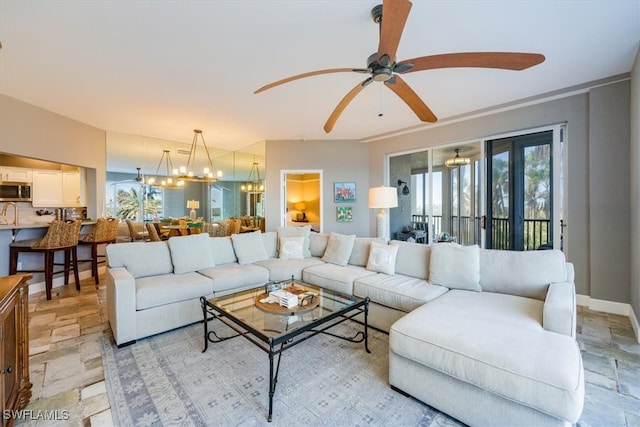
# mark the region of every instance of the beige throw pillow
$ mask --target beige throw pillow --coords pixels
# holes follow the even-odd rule
[[[232,234],[231,237],[233,244],[234,250],[238,259],[238,263],[242,265],[247,264],[251,264],[257,261],[267,260],[268,256],[264,246],[260,231],[253,232],[237,234]]]
[[[391,275],[395,274],[395,264],[399,246],[383,244],[375,242],[371,242],[370,245],[368,261],[365,269]]]
[[[304,236],[298,236],[294,237],[281,237],[279,243],[279,259],[304,259],[303,250]]]
[[[343,266],[347,265],[348,262],[355,243],[356,235],[345,235],[333,232],[331,232],[324,255],[322,256],[321,260],[325,262]]]

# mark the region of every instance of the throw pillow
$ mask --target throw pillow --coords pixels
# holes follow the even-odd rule
[[[480,253],[478,245],[464,246],[452,243],[439,243],[432,246],[429,270],[429,282],[440,285],[452,289],[458,289],[476,291],[481,291],[480,280]]]
[[[279,254],[279,259],[304,259],[303,250],[304,236],[298,236],[294,237],[280,237]]]
[[[347,265],[348,262],[355,243],[356,235],[345,235],[333,232],[331,232],[324,255],[322,256],[321,260],[325,262],[343,266]]]
[[[395,264],[399,246],[383,244],[375,242],[371,242],[370,245],[368,261],[365,269],[391,275],[395,274]]]
[[[311,230],[311,225],[307,225],[302,227],[279,227],[277,230],[278,238],[285,237],[289,237],[304,236],[305,239],[303,245],[303,253],[305,258],[311,257],[311,253],[309,248],[310,242],[309,238]]]
[[[236,234],[232,234],[231,237],[233,244],[234,250],[238,259],[239,264],[243,265],[246,264],[251,264],[257,261],[267,260],[268,256],[263,243],[260,230],[255,232]]]
[[[181,274],[214,267],[215,265],[209,240],[210,238],[208,234],[196,234],[194,235],[171,237],[168,242],[175,274]]]

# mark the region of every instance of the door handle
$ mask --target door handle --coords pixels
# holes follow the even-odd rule
[[[2,374],[11,374],[13,372],[13,368],[10,364],[8,367],[2,370]]]

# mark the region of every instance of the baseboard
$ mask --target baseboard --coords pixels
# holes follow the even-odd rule
[[[630,304],[595,299],[590,297],[591,296],[577,294],[576,297],[576,301],[577,305],[586,307],[592,310],[597,311],[625,316],[629,317],[631,323],[638,342],[640,343],[640,325]]]
[[[29,286],[29,295],[45,291],[45,281],[40,281],[42,282],[30,283]],[[64,277],[60,276],[61,277],[55,277],[52,283],[52,289],[59,287],[65,286],[64,281]],[[79,275],[80,281],[91,277],[91,270],[84,270],[79,271]],[[98,273],[102,274],[106,271],[106,267],[102,266],[98,268]],[[72,274],[70,280],[73,276]],[[72,280],[69,281],[72,282]]]

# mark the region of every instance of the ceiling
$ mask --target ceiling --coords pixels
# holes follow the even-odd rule
[[[355,73],[326,74],[292,82],[255,95],[254,91],[267,83],[296,74],[328,68],[366,67],[366,60],[378,47],[378,26],[371,20],[370,11],[380,0],[84,1],[28,1],[0,0],[0,92],[110,132],[191,143],[194,128],[203,129],[208,145],[233,151],[265,140],[284,139],[316,140],[327,139],[368,140],[394,131],[435,126],[420,122],[404,103],[380,83],[368,85],[346,109],[329,135],[321,128],[342,97],[367,76]],[[507,51],[542,53],[547,57],[544,63],[520,72],[490,69],[440,69],[407,74],[403,78],[443,122],[486,109],[630,72],[640,43],[640,1],[414,1],[397,53],[398,60],[448,52]]]

